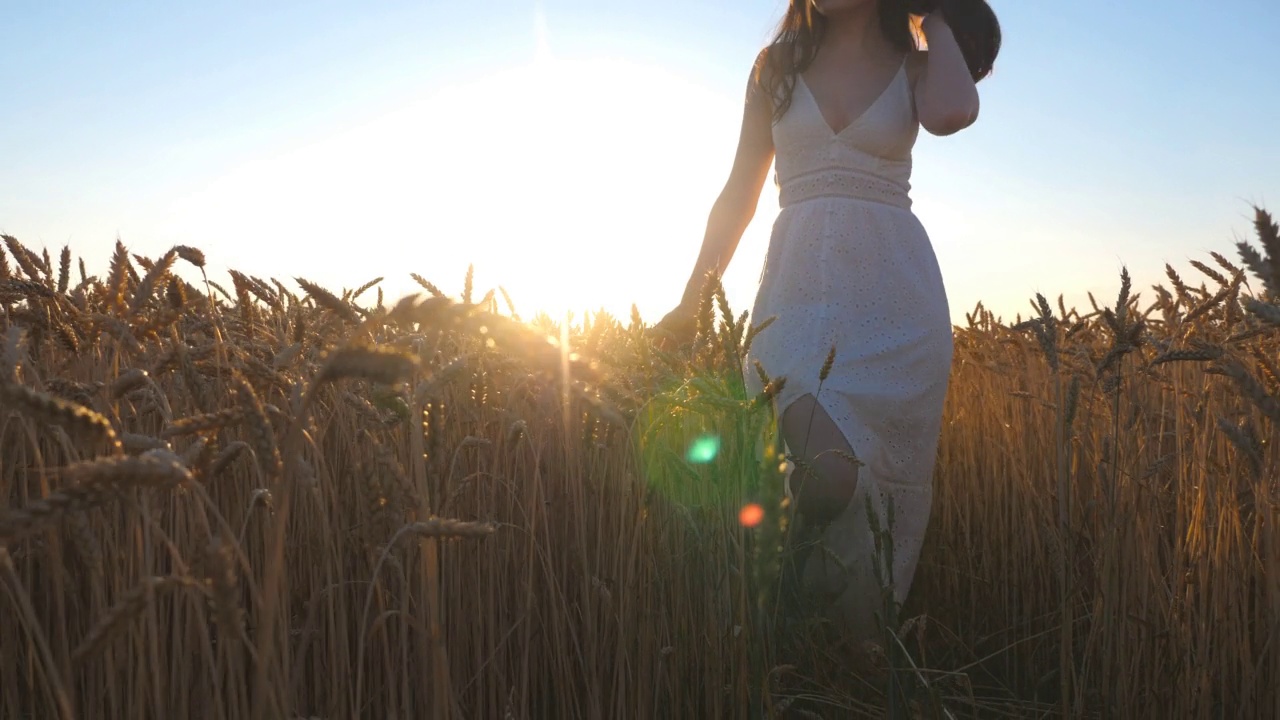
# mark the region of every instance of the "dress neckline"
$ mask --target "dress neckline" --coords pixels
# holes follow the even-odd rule
[[[797,83],[803,86],[821,122],[833,138],[840,137],[851,128],[859,124],[873,109],[877,107],[892,88],[894,88],[905,71],[907,60],[905,56],[903,61],[890,80],[882,90],[860,114],[838,131],[831,126],[817,99],[805,80],[802,73],[796,73]]]

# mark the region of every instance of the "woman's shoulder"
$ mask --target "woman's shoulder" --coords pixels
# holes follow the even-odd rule
[[[791,43],[783,41],[778,41],[765,46],[758,53],[752,68],[758,73],[779,67],[779,65],[788,52],[793,52]]]
[[[759,90],[777,87],[780,75],[785,75],[788,65],[784,60],[788,52],[792,52],[790,43],[778,41],[770,44],[762,48],[758,53],[752,66],[751,75],[753,85]]]

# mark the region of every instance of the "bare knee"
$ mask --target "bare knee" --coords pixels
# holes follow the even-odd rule
[[[798,488],[793,485],[798,510],[814,522],[830,522],[842,514],[849,504],[857,487],[858,475],[856,467],[849,467],[845,462],[835,463],[820,459],[809,461],[807,471],[799,473],[800,480]]]
[[[833,520],[844,511],[857,488],[858,470],[851,447],[839,428],[812,395],[805,395],[788,406],[783,415],[781,423],[782,434],[797,463],[791,484],[798,511],[814,521],[823,522]]]

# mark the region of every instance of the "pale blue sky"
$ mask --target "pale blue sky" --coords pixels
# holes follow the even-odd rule
[[[676,300],[698,248],[705,218],[731,162],[746,72],[784,7],[780,0],[393,2],[64,3],[2,0],[4,61],[0,66],[0,230],[55,253],[66,242],[94,268],[104,268],[117,233],[136,253],[155,254],[178,242],[200,245],[215,267],[350,286],[387,274],[389,292],[405,291],[410,270],[454,290],[470,261],[482,286],[504,284],[524,304],[624,312],[634,300],[652,320]],[[1250,201],[1280,208],[1279,55],[1280,9],[1271,0],[1169,1],[1153,6],[1086,0],[995,0],[1006,38],[995,74],[981,85],[983,113],[975,127],[950,138],[922,137],[916,152],[915,207],[934,240],[957,320],[980,299],[1010,315],[1033,293],[1114,296],[1120,266],[1127,263],[1140,290],[1161,279],[1165,261],[1194,277],[1186,261],[1216,250],[1234,258],[1233,241],[1250,234]],[[776,202],[771,183],[727,278],[735,306],[748,307]]]

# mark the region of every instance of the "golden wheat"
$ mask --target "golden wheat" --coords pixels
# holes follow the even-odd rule
[[[1168,266],[1169,284],[1143,306],[1124,272],[1112,304],[1081,312],[1038,295],[1029,320],[1007,323],[979,303],[957,337],[927,548],[907,607],[885,607],[886,648],[871,666],[854,666],[824,625],[780,612],[790,525],[769,409],[788,379],[755,365],[764,392],[748,397],[740,361],[773,320],[733,315],[716,277],[700,287],[693,351],[657,348],[636,312],[626,326],[598,313],[565,330],[543,315],[521,323],[505,290],[507,317],[469,271],[457,300],[415,275],[429,295],[366,311],[354,302],[378,280],[337,295],[300,279],[306,303],[276,279],[231,273],[231,291],[181,280],[175,257],[204,274],[205,254],[179,245],[153,261],[116,244],[105,280],[86,275],[72,288],[68,250],[55,263],[6,236],[0,256],[4,386],[0,432],[0,595],[1,717],[384,717],[844,717],[1079,716],[1169,717],[1270,716],[1279,708],[1280,548],[1274,431],[1280,415],[1280,313],[1273,293],[1248,294],[1243,274],[1280,286],[1280,242],[1269,217],[1256,219],[1261,247],[1240,247],[1241,268],[1220,256],[1190,266],[1216,286],[1193,288]],[[747,505],[765,514],[752,529],[739,522]],[[817,374],[825,382],[838,360],[830,353]],[[714,457],[687,451],[710,438]],[[87,451],[107,446],[110,456],[85,462]]]

